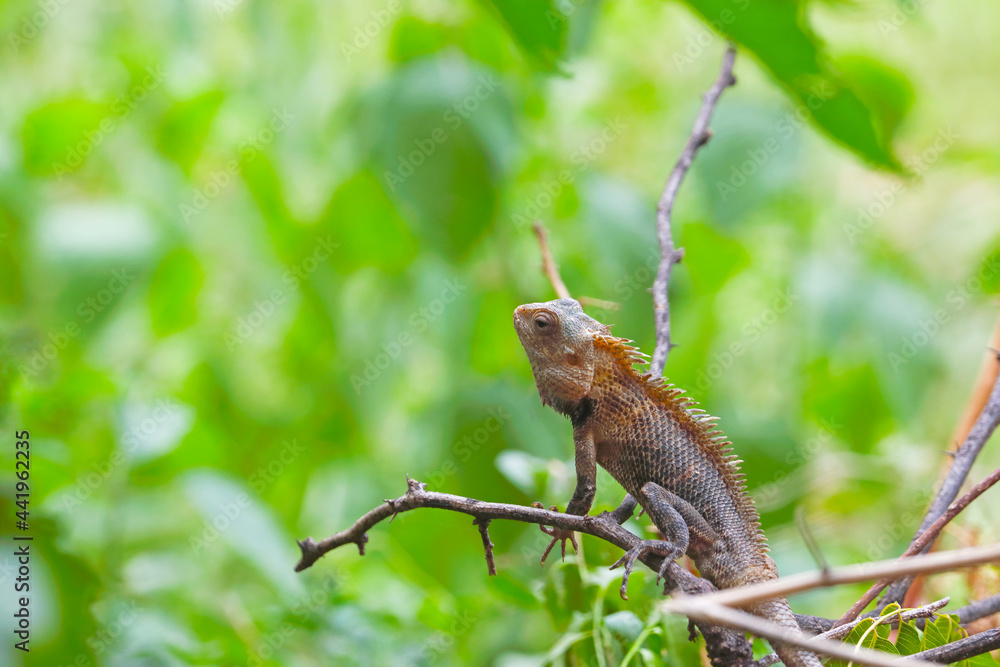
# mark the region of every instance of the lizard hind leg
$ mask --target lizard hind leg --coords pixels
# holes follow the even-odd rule
[[[624,565],[624,573],[620,593],[622,598],[627,600],[627,585],[635,560],[650,552],[659,555],[664,559],[657,576],[657,583],[665,574],[671,563],[685,553],[688,549],[692,529],[699,533],[706,531],[712,532],[707,523],[689,503],[655,483],[649,482],[643,486],[638,495],[639,501],[656,526],[667,540],[643,540],[624,554],[610,569],[614,569]]]

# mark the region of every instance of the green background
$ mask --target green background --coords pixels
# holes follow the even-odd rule
[[[296,538],[328,536],[405,487],[404,473],[438,490],[495,501],[565,505],[574,484],[569,423],[541,405],[510,319],[518,303],[552,299],[529,223],[543,220],[571,293],[618,302],[620,311],[588,310],[651,353],[655,202],[721,60],[725,42],[709,24],[740,41],[735,87],[726,92],[675,210],[674,238],[687,252],[670,285],[675,342],[666,374],[716,415],[740,454],[779,568],[785,575],[815,567],[793,522],[799,506],[830,565],[894,557],[916,529],[991,335],[1000,283],[1000,126],[997,122],[1000,8],[989,2],[710,0],[674,2],[340,2],[11,0],[0,5],[0,419],[3,423],[0,573],[4,619],[13,611],[14,430],[31,431],[32,652],[15,652],[4,620],[0,663],[16,665],[469,665],[616,664],[635,645],[633,664],[698,664],[682,619],[657,619],[652,577],[636,572],[630,603],[618,599],[615,549],[585,537],[585,559],[537,565],[547,539],[533,526],[493,522],[499,577],[487,577],[479,536],[465,516],[422,509],[372,529],[365,558],[345,547],[298,575]],[[935,576],[922,593],[963,602],[997,591],[996,570]],[[949,547],[997,540],[996,498],[987,494],[942,542]],[[795,610],[836,617],[860,594],[859,586],[795,596]],[[602,472],[596,510],[616,505],[622,491]],[[1000,466],[996,449],[988,447],[971,478]]]

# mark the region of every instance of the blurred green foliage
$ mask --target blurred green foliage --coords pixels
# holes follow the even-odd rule
[[[14,530],[13,432],[31,431],[32,637],[30,657],[0,645],[2,664],[59,665],[698,665],[683,619],[660,617],[651,575],[635,573],[629,603],[618,598],[614,548],[585,538],[585,557],[537,567],[547,539],[535,527],[493,522],[499,576],[487,577],[479,538],[466,517],[429,511],[405,514],[371,531],[366,557],[344,548],[297,575],[295,538],[328,536],[403,488],[406,472],[436,489],[488,500],[565,505],[574,484],[569,425],[540,404],[509,317],[516,304],[550,298],[529,222],[542,219],[572,293],[617,301],[619,311],[590,311],[649,352],[653,343],[649,287],[658,257],[653,220],[656,199],[721,59],[725,34],[740,43],[736,87],[727,91],[676,208],[674,238],[688,250],[670,288],[675,341],[666,373],[721,419],[742,458],[781,572],[814,566],[790,520],[801,505],[830,564],[893,557],[914,532],[993,327],[1000,276],[999,127],[995,120],[1000,11],[995,5],[705,0],[677,3],[507,2],[260,3],[253,0],[116,3],[10,1],[0,6],[0,92],[0,382],[3,540]],[[924,595],[950,594],[956,603],[997,591],[996,570],[933,577]],[[794,597],[795,610],[836,617],[861,591],[848,587]],[[998,539],[986,496],[945,543]],[[5,547],[0,562],[5,617],[10,619],[14,560]],[[616,505],[621,490],[602,473],[597,510]],[[988,448],[972,477],[1000,464],[995,448]]]

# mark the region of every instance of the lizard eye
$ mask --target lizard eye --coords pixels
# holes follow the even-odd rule
[[[551,313],[544,311],[537,312],[534,317],[534,324],[536,329],[542,332],[546,332],[551,330],[555,323],[555,318]]]

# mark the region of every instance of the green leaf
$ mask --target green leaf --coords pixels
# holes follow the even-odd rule
[[[389,49],[389,58],[393,61],[400,63],[405,62],[434,53],[447,44],[450,32],[449,27],[441,24],[428,22],[413,16],[404,16],[397,21],[393,29]]]
[[[157,148],[167,157],[177,163],[185,174],[190,175],[193,166],[201,152],[212,122],[224,98],[222,91],[208,91],[193,98],[175,103],[165,114],[158,129],[156,139]]]
[[[994,659],[990,653],[985,653],[972,657],[965,661],[967,667],[996,667],[1000,665],[1000,661]]]
[[[160,337],[166,336],[191,326],[197,319],[197,298],[204,280],[204,274],[198,260],[192,252],[185,248],[179,248],[168,253],[161,262],[152,276],[148,299],[153,330]]]
[[[632,643],[638,638],[644,627],[642,620],[631,611],[624,610],[607,615],[604,619],[604,623],[622,642]]]
[[[685,0],[695,11],[756,57],[774,76],[794,99],[802,112],[813,118],[817,126],[831,138],[871,164],[896,171],[901,171],[901,165],[893,153],[889,138],[882,135],[882,130],[892,124],[891,119],[881,117],[885,109],[871,108],[855,91],[856,83],[834,69],[819,40],[807,24],[803,2],[783,0]]]
[[[913,622],[905,622],[900,625],[895,644],[897,649],[901,655],[912,655],[922,650],[920,633]]]
[[[900,123],[912,107],[915,98],[913,86],[901,72],[869,57],[860,55],[849,55],[837,59],[837,68],[853,82],[853,86],[858,95],[871,109],[875,110],[875,117],[881,137],[888,141],[892,138]]]
[[[924,635],[923,650],[939,647],[963,637],[960,625],[958,625],[957,619],[947,615],[940,615],[932,622],[925,623]]]
[[[104,105],[84,99],[68,99],[46,104],[25,116],[21,134],[25,168],[29,173],[39,176],[61,175],[74,172],[81,167],[91,153],[99,146],[113,126],[114,120],[109,115],[109,109]]]
[[[535,66],[544,70],[554,70],[558,68],[558,63],[566,48],[568,24],[567,18],[556,6],[554,0],[490,0],[489,4],[501,20],[519,46],[526,54]]]
[[[852,629],[848,636],[844,639],[845,643],[856,645],[858,645],[866,635],[868,631],[875,622],[873,618],[865,618]]]

